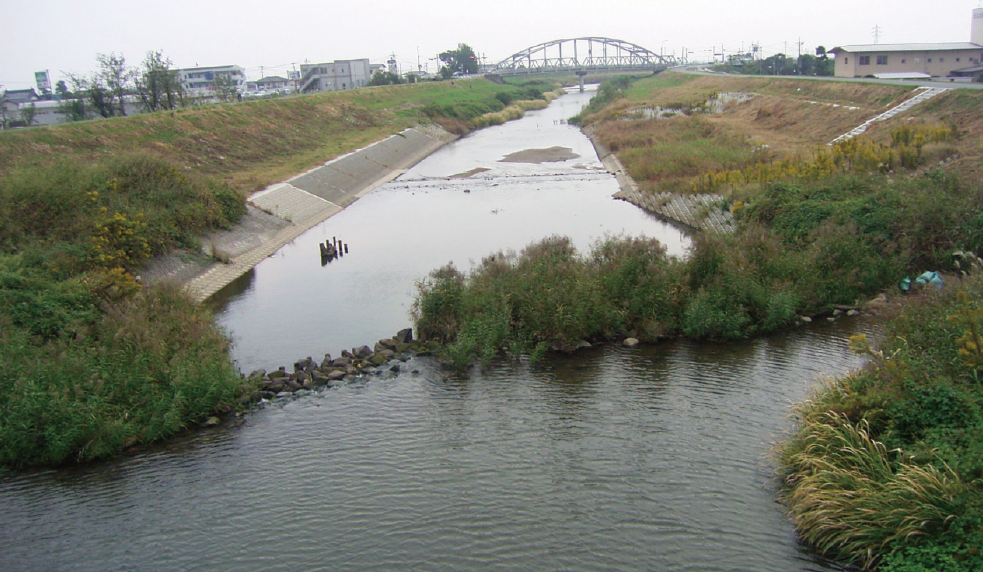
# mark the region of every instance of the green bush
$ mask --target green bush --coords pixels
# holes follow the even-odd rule
[[[205,310],[173,289],[154,289],[112,307],[104,317],[81,335],[37,345],[24,328],[0,326],[0,465],[21,466],[82,461],[108,457],[133,444],[152,442],[176,433],[215,412],[232,408],[245,388],[228,355],[228,340],[218,331]]]

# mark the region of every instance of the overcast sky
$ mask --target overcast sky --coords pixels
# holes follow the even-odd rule
[[[879,43],[969,42],[972,11],[982,0],[704,0],[699,2],[655,0],[415,0],[338,1],[334,0],[176,0],[122,2],[118,0],[5,0],[0,15],[0,82],[7,90],[34,87],[34,71],[50,70],[53,83],[67,72],[87,74],[96,69],[96,54],[122,53],[130,66],[138,66],[148,50],[160,50],[177,68],[233,64],[245,66],[249,80],[285,72],[302,63],[362,58],[381,64],[394,53],[404,72],[422,66],[436,72],[435,56],[464,42],[491,63],[536,44],[562,38],[601,36],[632,42],[656,52],[680,54],[684,46],[693,57],[708,56],[714,48],[732,52],[759,43],[765,56],[780,52],[793,55],[814,52],[815,47],[874,43],[874,27],[879,27]]]

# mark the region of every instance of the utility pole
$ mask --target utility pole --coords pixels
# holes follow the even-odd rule
[[[801,66],[802,48],[803,42],[801,41],[801,37],[799,37],[799,41],[797,42],[798,48],[797,66],[798,70],[798,75],[802,75],[802,64]]]
[[[875,25],[872,30],[872,31],[874,38],[874,44],[878,44],[880,38],[881,30],[879,25]]]

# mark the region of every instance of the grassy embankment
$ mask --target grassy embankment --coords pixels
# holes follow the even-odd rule
[[[435,271],[423,285],[416,304],[418,333],[443,342],[445,359],[460,367],[498,355],[501,349],[537,357],[551,348],[574,349],[581,340],[631,335],[650,340],[673,335],[715,339],[741,338],[793,325],[800,315],[823,314],[836,304],[856,304],[924,270],[956,271],[956,250],[983,252],[983,186],[980,181],[983,93],[958,91],[940,97],[908,114],[875,126],[864,139],[829,149],[823,145],[904,96],[911,88],[829,82],[664,76],[606,87],[600,93],[602,102],[579,117],[619,157],[644,190],[688,192],[709,189],[722,193],[740,223],[734,236],[698,236],[687,260],[669,259],[654,241],[618,238],[606,240],[585,256],[574,252],[565,239],[554,237],[521,252],[491,255],[467,276],[450,267]],[[945,289],[941,305],[907,306],[892,322],[906,327],[888,338],[885,352],[898,352],[857,378],[833,384],[800,412],[800,429],[781,454],[789,479],[787,498],[802,538],[830,556],[863,564],[880,562],[883,570],[934,570],[930,562],[954,562],[949,570],[978,570],[983,518],[980,508],[982,410],[978,360],[967,366],[957,352],[978,355],[983,290],[974,279]],[[733,90],[755,93],[751,101],[727,104],[722,115],[703,114],[707,101]],[[643,110],[685,109],[672,117],[647,119]],[[956,289],[966,293],[954,302]]]
[[[249,193],[414,124],[436,121],[458,131],[504,121],[524,109],[545,105],[541,85],[501,86],[480,79],[371,89],[214,106],[53,127],[0,133],[0,465],[21,466],[91,460],[116,454],[126,447],[167,437],[216,413],[232,409],[249,391],[229,361],[227,341],[206,312],[173,288],[142,288],[133,278],[148,258],[181,247],[199,251],[198,238],[210,230],[232,226],[244,212],[244,197]]]

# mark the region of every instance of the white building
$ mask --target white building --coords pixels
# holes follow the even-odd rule
[[[344,90],[363,87],[371,80],[369,59],[337,60],[331,63],[301,64],[301,78],[299,82],[299,92],[306,92]]]
[[[201,67],[181,69],[177,70],[180,82],[187,95],[194,98],[215,96],[219,92],[221,83],[230,79],[235,91],[240,93],[246,90],[246,77],[244,67],[233,65]]]

